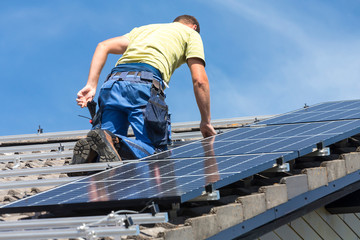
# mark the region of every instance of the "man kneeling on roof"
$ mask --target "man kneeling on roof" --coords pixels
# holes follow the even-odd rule
[[[153,24],[135,28],[125,35],[106,40],[98,44],[93,57],[86,86],[78,92],[76,101],[81,107],[85,107],[94,98],[100,74],[109,54],[123,54],[101,87],[98,100],[99,109],[93,120],[93,128],[84,139],[79,140],[74,148],[73,164],[100,161],[119,161],[123,159],[137,159],[165,150],[170,142],[170,119],[166,103],[164,90],[168,85],[174,70],[186,62],[191,72],[194,92],[201,116],[200,130],[204,138],[217,134],[211,124],[209,83],[205,70],[205,63],[203,45],[200,35],[200,25],[195,17],[187,15],[183,15],[176,18],[172,23],[162,24]],[[129,139],[127,135],[129,125],[131,125],[136,139]]]

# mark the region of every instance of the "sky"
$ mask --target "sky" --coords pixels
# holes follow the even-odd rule
[[[39,126],[46,132],[85,130],[91,127],[87,119],[77,116],[82,115],[89,116],[88,111],[76,105],[76,94],[86,84],[90,63],[97,44],[104,40],[125,34],[135,27],[155,23],[166,23],[183,14],[193,15],[199,20],[205,51],[206,69],[210,84],[212,119],[219,119],[278,114],[302,108],[304,104],[311,105],[328,101],[359,99],[360,85],[360,1],[356,0],[236,0],[213,0],[153,1],[141,0],[133,1],[57,0],[47,1],[43,0],[19,1],[4,0],[0,2],[0,136],[36,133]],[[200,116],[194,97],[189,69],[184,64],[172,76],[167,94],[167,102],[170,107],[173,122],[200,121]],[[120,56],[110,55],[100,77],[98,90]]]

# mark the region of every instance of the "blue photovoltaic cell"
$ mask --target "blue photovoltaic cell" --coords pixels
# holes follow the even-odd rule
[[[322,123],[317,122],[301,124],[283,125],[275,125],[256,127],[247,127],[241,128],[216,136],[213,145],[213,155],[220,156],[248,154],[298,151],[302,154],[306,154],[310,152],[315,148],[317,143],[331,138],[337,136],[350,129],[357,129],[360,125],[360,120],[347,120],[343,121],[335,121]],[[208,151],[204,151],[204,147],[209,148],[210,143],[207,139],[182,146],[160,155],[163,158],[178,158],[201,157],[205,157]]]
[[[320,141],[326,146],[346,138],[360,133],[360,119],[344,120],[333,119],[335,121],[315,121],[277,125],[268,125],[262,124],[243,127],[206,139],[188,144],[151,157],[138,162],[126,163],[120,166],[80,180],[1,207],[0,212],[22,208],[40,210],[47,210],[55,206],[76,206],[77,209],[92,203],[92,206],[104,206],[104,202],[116,202],[117,207],[131,204],[135,205],[150,200],[159,201],[184,202],[192,199],[202,194],[206,186],[210,184],[216,189],[230,184],[257,173],[273,167],[278,158],[288,161],[312,152]],[[345,112],[360,106],[359,101],[340,102],[320,104],[307,110],[295,112],[268,121],[279,122],[286,118],[304,116],[311,118],[309,113],[314,113],[313,117],[328,111],[339,110]]]
[[[201,194],[205,186],[216,182],[218,188],[234,182],[230,179],[235,179],[239,180],[245,177],[256,173],[256,168],[262,165],[266,168],[272,167],[273,160],[284,154],[274,154],[260,154],[225,157],[193,158],[173,160],[166,160],[146,161],[135,163],[129,163],[121,166],[54,189],[20,201],[5,206],[10,208],[20,207],[47,206],[59,204],[69,204],[95,202],[112,201],[148,199],[177,198],[181,201],[187,201]]]
[[[329,102],[316,105],[311,107],[305,108],[276,117],[266,120],[260,122],[259,124],[277,124],[298,123],[311,122],[324,121],[343,120],[356,119],[360,119],[360,100],[354,100],[350,101]]]

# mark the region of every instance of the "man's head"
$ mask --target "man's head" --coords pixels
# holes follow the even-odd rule
[[[176,19],[172,22],[179,22],[192,28],[198,32],[199,34],[200,32],[200,27],[199,23],[195,17],[188,15],[182,15],[175,18]]]

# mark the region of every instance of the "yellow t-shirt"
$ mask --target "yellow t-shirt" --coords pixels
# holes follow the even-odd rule
[[[122,57],[117,61],[116,65],[127,63],[146,63],[158,69],[161,73],[164,81],[168,83],[173,72],[190,58],[200,58],[205,62],[204,52],[202,40],[198,32],[187,26],[178,22],[173,23],[148,25],[137,28],[134,28],[131,32],[125,35],[130,41],[128,46]]]

